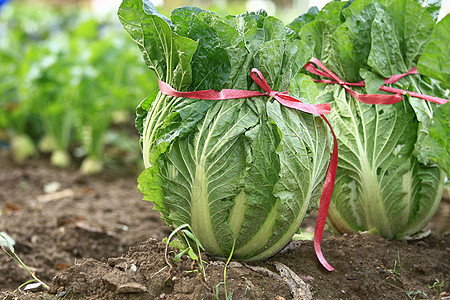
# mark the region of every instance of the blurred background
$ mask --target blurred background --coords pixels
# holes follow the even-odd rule
[[[157,81],[152,71],[147,68],[136,45],[131,40],[119,22],[116,13],[122,0],[35,0],[31,1],[11,0],[0,0],[0,151],[8,152],[15,161],[24,163],[27,159],[40,158],[48,159],[55,167],[77,166],[85,174],[93,174],[101,172],[106,168],[119,170],[124,167],[139,172],[142,168],[137,132],[134,128],[135,107],[145,98],[157,89]],[[184,5],[192,5],[224,15],[264,9],[287,24],[313,6],[322,7],[329,1],[289,0],[194,0],[189,1],[171,0],[157,0],[153,2],[163,14],[169,14],[172,9]],[[444,0],[441,16],[448,13],[450,0]]]

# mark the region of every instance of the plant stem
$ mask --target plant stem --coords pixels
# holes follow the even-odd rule
[[[234,252],[235,246],[235,244],[236,240],[233,241],[233,246],[231,250],[231,252],[228,258],[224,268],[224,285],[225,299],[228,299],[227,287],[226,282],[226,272],[228,265],[232,258]]]
[[[49,286],[42,281],[38,278],[36,277],[35,273],[30,270],[26,265],[19,257],[15,252],[11,252],[13,253],[11,254],[2,247],[2,250],[16,262],[20,265],[27,270],[27,271],[33,278],[33,280],[28,281],[20,286],[19,287],[19,288],[23,286],[25,284],[35,281],[39,282],[45,289],[49,289]]]

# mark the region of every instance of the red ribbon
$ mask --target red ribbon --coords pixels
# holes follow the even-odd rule
[[[433,103],[444,104],[448,102],[449,100],[417,93],[380,85],[380,90],[393,94],[361,94],[349,88],[349,86],[365,86],[365,82],[361,81],[353,83],[345,82],[323,65],[318,59],[313,57],[305,66],[306,69],[313,74],[328,78],[329,80],[325,79],[315,80],[314,81],[327,84],[339,84],[352,96],[359,101],[368,104],[393,104],[403,100],[402,94],[403,95],[407,93],[413,97],[419,98]],[[405,73],[394,75],[387,79],[383,79],[385,84],[395,83],[405,76],[412,74],[418,74],[417,68],[414,68]],[[313,63],[320,67],[322,70],[315,67]]]
[[[274,98],[282,104],[282,105],[309,113],[321,115],[330,113],[331,109],[331,103],[319,104],[312,104],[304,103],[293,97],[289,96],[288,92],[278,92],[271,89],[260,71],[256,68],[252,68],[251,73],[251,77],[265,92],[254,91],[234,89],[222,89],[221,91],[211,90],[204,90],[180,92],[175,90],[168,84],[158,79],[160,91],[164,94],[176,97],[182,97],[194,99],[211,100],[222,100],[237,99],[264,96],[269,96]]]
[[[319,206],[315,229],[314,238],[314,246],[316,255],[321,264],[329,271],[333,271],[334,269],[326,260],[323,255],[321,249],[321,242],[331,198],[334,187],[335,182],[338,163],[338,148],[337,139],[331,125],[325,116],[321,114],[321,116],[325,121],[330,129],[333,136],[333,150],[324,185]]]
[[[263,96],[273,97],[281,104],[287,107],[296,109],[305,112],[319,115],[323,118],[330,129],[334,139],[332,155],[328,169],[319,206],[314,238],[314,246],[317,258],[324,267],[329,271],[335,270],[326,260],[323,255],[321,249],[321,241],[335,180],[338,162],[338,149],[336,136],[328,120],[324,115],[331,112],[331,103],[319,104],[312,104],[304,103],[297,99],[288,95],[288,91],[282,92],[273,91],[269,86],[261,72],[257,68],[252,68],[251,73],[251,77],[265,92],[231,89],[222,89],[221,91],[209,90],[191,91],[181,92],[176,90],[166,83],[158,79],[159,86],[161,93],[169,96],[208,100],[219,100],[236,99]]]

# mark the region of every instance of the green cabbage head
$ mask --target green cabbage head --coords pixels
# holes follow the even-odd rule
[[[319,197],[330,154],[327,127],[319,117],[287,108],[267,97],[218,101],[198,100],[168,96],[158,92],[144,100],[137,109],[137,127],[140,131],[145,169],[140,176],[138,187],[146,200],[153,202],[167,225],[175,228],[188,223],[206,251],[215,256],[228,257],[234,249],[234,257],[247,260],[264,259],[276,253],[289,242],[309,210],[315,206]],[[192,7],[184,7],[174,10],[169,18],[161,15],[149,1],[124,0],[119,11],[119,18],[134,41],[139,45],[148,66],[157,74],[158,78],[180,91],[235,89],[260,90],[250,77],[250,71],[254,66],[260,70],[273,90],[283,91],[289,89],[293,95],[302,95],[294,78],[312,55],[306,43],[294,38],[294,32],[284,26],[282,22],[263,11],[224,17]],[[299,75],[305,86],[315,86],[307,76]]]
[[[392,105],[371,105],[362,103],[353,98],[339,84],[329,85],[319,84],[320,98],[332,102],[331,122],[338,140],[339,160],[337,175],[327,221],[336,232],[347,233],[366,231],[388,238],[400,238],[415,234],[426,225],[437,209],[441,199],[445,177],[444,169],[448,169],[448,133],[448,112],[441,124],[443,135],[440,139],[437,130],[430,129],[441,105],[405,95],[402,101]],[[423,7],[413,0],[373,1],[357,0],[351,3],[330,2],[308,23],[302,22],[306,18],[299,17],[289,26],[298,31],[298,37],[309,45],[314,55],[343,80],[351,82],[365,80],[365,88],[351,87],[360,93],[377,94],[382,93],[379,88],[390,75],[405,73],[419,64],[419,74],[405,76],[392,87],[442,98],[448,97],[448,91],[443,90],[448,84],[448,70],[440,62],[448,61],[449,25],[450,18],[446,18],[436,25],[434,7]],[[438,152],[442,157],[436,158]]]

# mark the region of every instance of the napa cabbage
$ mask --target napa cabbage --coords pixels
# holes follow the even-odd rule
[[[264,259],[276,253],[289,242],[307,213],[317,205],[330,155],[327,127],[320,117],[284,107],[269,97],[260,97],[219,101],[191,99],[164,95],[159,91],[145,99],[137,109],[136,125],[141,135],[141,143],[145,168],[138,180],[138,188],[160,213],[165,223],[172,228],[189,224],[195,236],[207,252],[218,257],[233,257],[251,261]],[[117,14],[124,27],[141,49],[145,61],[161,80],[180,91],[236,89],[261,91],[249,75],[252,67],[259,69],[273,90],[284,91],[289,89],[291,95],[299,97],[302,101],[311,103],[316,99],[303,92],[307,87],[315,87],[310,78],[298,73],[311,56],[311,51],[305,43],[295,38],[295,33],[276,18],[267,15],[265,11],[250,12],[237,16],[222,17],[195,7],[176,8],[169,17],[161,15],[148,0],[124,0]]]
[[[347,233],[366,231],[388,238],[402,238],[417,233],[427,224],[439,205],[448,168],[448,137],[446,127],[448,123],[448,109],[439,112],[440,106],[405,94],[402,101],[392,105],[373,105],[361,103],[351,96],[338,84],[317,84],[319,96],[324,101],[333,101],[331,121],[337,137],[339,149],[339,161],[336,180],[327,222],[336,232]],[[289,27],[295,29],[298,37],[309,45],[315,56],[344,81],[351,82],[365,80],[366,87],[351,87],[360,93],[382,93],[379,89],[384,79],[396,74],[404,73],[418,65],[421,73],[406,76],[392,86],[401,89],[448,99],[448,78],[450,72],[446,66],[448,55],[448,39],[449,17],[445,18],[436,26],[436,6],[424,7],[412,0],[372,1],[368,0],[357,0],[352,2],[330,2],[308,22],[300,23],[305,18],[297,18]],[[439,133],[432,127],[445,129]],[[432,121],[438,115],[439,121]]]

